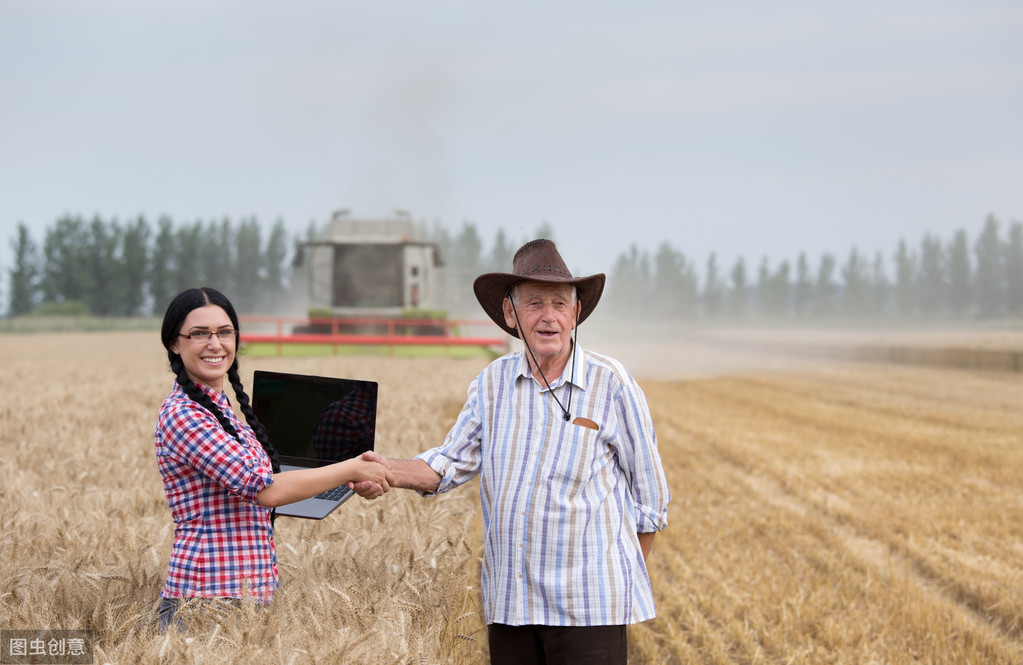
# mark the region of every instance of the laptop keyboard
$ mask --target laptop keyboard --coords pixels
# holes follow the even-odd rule
[[[345,485],[343,485],[338,487],[328,490],[317,495],[314,497],[320,499],[335,500],[341,499],[353,492]]]

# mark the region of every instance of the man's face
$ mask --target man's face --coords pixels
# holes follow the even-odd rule
[[[579,304],[573,300],[573,288],[569,285],[527,281],[519,284],[517,290],[513,292],[515,311],[507,298],[502,302],[506,325],[518,329],[519,335],[529,346],[539,361],[550,361],[562,356],[567,357],[571,349],[570,340],[578,312]]]

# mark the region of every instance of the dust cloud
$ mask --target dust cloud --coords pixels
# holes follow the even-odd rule
[[[846,327],[774,326],[732,326],[668,321],[626,320],[595,315],[579,327],[579,344],[584,348],[616,358],[638,379],[670,380],[740,374],[800,371],[865,361],[883,361],[892,349],[938,350],[974,354],[991,353],[994,363],[1004,362],[998,358],[1023,352],[1023,329],[1006,323],[919,323],[915,325]],[[945,364],[933,354],[922,364]]]

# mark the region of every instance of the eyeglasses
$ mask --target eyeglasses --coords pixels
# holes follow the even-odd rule
[[[186,334],[180,334],[177,336],[196,341],[206,342],[211,339],[212,335],[216,335],[221,342],[224,343],[235,339],[236,330],[232,328],[226,328],[215,331],[203,330],[196,330]]]

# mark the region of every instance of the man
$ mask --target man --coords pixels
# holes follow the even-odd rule
[[[604,287],[605,274],[573,279],[552,240],[540,239],[524,244],[513,257],[513,273],[488,273],[474,280],[474,291],[484,310],[502,329],[523,341],[524,351],[506,355],[489,364],[469,386],[467,401],[443,444],[408,460],[386,459],[372,452],[365,456],[390,468],[396,481],[391,485],[416,490],[425,495],[449,491],[479,474],[485,544],[481,586],[493,664],[627,662],[626,625],[655,617],[652,591],[645,563],[657,531],[666,527],[669,491],[656,446],[656,439],[645,395],[622,365],[613,359],[579,348],[571,335],[595,308]],[[359,483],[355,490],[368,499],[383,493],[373,483]]]

